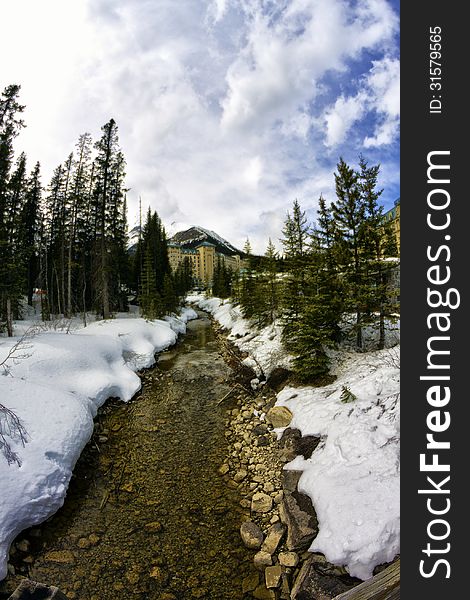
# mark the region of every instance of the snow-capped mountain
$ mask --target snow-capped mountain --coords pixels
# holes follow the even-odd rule
[[[174,243],[178,244],[186,248],[194,248],[203,242],[208,242],[216,246],[216,251],[226,255],[232,255],[236,254],[243,255],[243,253],[215,232],[204,228],[200,226],[193,226],[186,230],[175,233],[168,241]],[[134,253],[138,242],[140,229],[137,224],[128,234],[128,250],[130,254]]]
[[[200,226],[194,226],[186,230],[176,233],[169,241],[173,243],[176,243],[188,248],[193,248],[204,242],[208,242],[216,246],[216,251],[226,255],[243,254],[243,253],[215,232],[204,228]]]

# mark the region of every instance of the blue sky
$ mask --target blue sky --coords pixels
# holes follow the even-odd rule
[[[101,125],[113,117],[118,122],[121,145],[126,156],[131,223],[136,220],[138,199],[158,211],[170,232],[195,224],[211,228],[240,247],[248,235],[256,252],[263,252],[270,236],[277,244],[285,215],[295,198],[314,218],[319,195],[334,199],[334,169],[340,155],[354,165],[360,152],[373,164],[380,162],[383,205],[388,209],[399,194],[399,3],[382,0],[120,0],[76,0],[72,3],[57,0],[16,0],[1,9],[7,25],[0,41],[0,51],[9,57],[2,66],[0,84],[21,83],[27,128],[18,139],[16,148],[27,152],[31,166],[40,159],[46,184],[55,166],[66,159],[81,132],[88,131],[99,137]]]

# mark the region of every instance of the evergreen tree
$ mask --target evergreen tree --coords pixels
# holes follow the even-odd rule
[[[362,230],[363,254],[366,261],[365,288],[364,296],[365,300],[365,315],[367,322],[373,324],[376,320],[376,313],[378,312],[379,341],[378,346],[382,350],[385,346],[385,320],[392,312],[396,311],[396,306],[392,301],[392,292],[389,288],[390,271],[395,267],[393,263],[384,261],[385,257],[395,252],[396,247],[389,223],[384,223],[383,210],[378,204],[378,200],[384,190],[377,190],[377,182],[380,165],[369,166],[364,157],[360,155],[358,178],[362,198],[365,208],[365,217]]]
[[[5,323],[9,337],[13,335],[13,312],[18,308],[22,275],[16,261],[15,253],[19,250],[17,237],[18,213],[22,206],[12,204],[14,193],[10,185],[10,173],[14,155],[13,143],[24,124],[20,116],[25,107],[19,104],[18,100],[20,85],[10,85],[5,88],[0,97],[0,326]]]
[[[367,289],[365,271],[367,258],[363,255],[363,226],[365,218],[365,204],[362,196],[358,173],[340,158],[335,175],[337,201],[332,204],[332,213],[335,223],[336,241],[339,252],[338,256],[344,281],[347,286],[347,294],[349,301],[348,310],[355,313],[356,346],[360,350],[363,346],[363,315],[367,308]]]
[[[41,218],[40,213],[42,190],[40,179],[40,164],[37,162],[26,185],[25,201],[22,216],[23,241],[24,247],[24,255],[26,263],[26,289],[28,304],[32,307],[33,293],[39,274],[39,239]]]
[[[96,305],[105,320],[110,317],[112,304],[116,301],[115,295],[111,289],[110,276],[112,271],[116,240],[118,223],[118,216],[122,210],[123,197],[124,159],[119,149],[118,128],[113,118],[102,127],[102,137],[95,145],[97,152],[95,160],[93,197],[92,201],[96,227],[94,256],[95,262],[95,299]]]
[[[156,282],[155,271],[152,260],[150,249],[147,247],[144,258],[141,276],[141,287],[139,293],[139,300],[142,316],[148,319],[154,319],[160,316],[162,308],[161,299],[156,287]]]

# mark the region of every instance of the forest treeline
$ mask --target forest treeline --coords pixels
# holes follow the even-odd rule
[[[387,321],[394,319],[399,311],[399,291],[393,281],[392,272],[397,269],[397,262],[389,259],[398,255],[396,239],[390,223],[385,222],[382,208],[378,202],[383,190],[378,189],[379,165],[369,166],[364,157],[359,156],[359,169],[355,169],[340,158],[335,175],[336,197],[329,205],[323,197],[319,197],[317,221],[311,225],[297,200],[284,223],[282,243],[283,251],[279,256],[270,240],[262,261],[251,259],[249,269],[231,282],[231,286],[219,285],[215,292],[224,297],[231,295],[234,300],[240,302],[244,315],[261,327],[277,321],[282,325],[284,346],[294,355],[294,370],[301,381],[313,380],[327,373],[329,365],[327,349],[341,341],[347,331],[354,336],[356,349],[360,351],[364,349],[364,329],[371,326],[378,330],[378,348],[384,348]],[[248,240],[244,252],[252,255]]]
[[[19,318],[25,297],[30,306],[39,295],[43,321],[62,315],[68,318],[79,313],[85,321],[90,310],[107,319],[115,312],[127,310],[129,299],[138,304],[144,317],[155,318],[174,312],[194,282],[191,264],[187,258],[172,272],[169,260],[165,229],[157,213],[149,209],[141,225],[135,252],[130,256],[127,246],[125,159],[119,144],[117,123],[111,118],[101,129],[101,137],[94,142],[89,132],[80,136],[74,149],[54,171],[50,182],[43,187],[39,162],[28,172],[26,155],[22,153],[15,159],[14,142],[24,125],[18,85],[9,85],[0,96],[0,329],[13,336],[13,318]],[[384,348],[386,321],[398,312],[398,292],[391,283],[391,273],[397,263],[386,258],[397,256],[396,240],[389,224],[385,223],[379,200],[383,190],[378,189],[379,165],[370,166],[361,155],[356,169],[340,159],[335,174],[336,198],[329,204],[320,196],[316,223],[308,223],[306,215],[297,200],[287,215],[282,233],[282,253],[278,253],[270,239],[264,257],[253,256],[248,239],[244,249],[245,268],[233,273],[221,258],[217,261],[208,293],[240,303],[244,315],[260,328],[276,321],[282,325],[284,344],[294,357],[294,368],[300,380],[310,380],[328,372],[328,347],[339,342],[346,328],[354,334],[357,350],[363,350],[364,327],[376,327],[378,331],[378,348]]]
[[[13,334],[13,319],[20,317],[23,297],[32,306],[34,294],[40,295],[43,320],[59,315],[69,317],[80,312],[85,320],[88,311],[94,310],[104,318],[109,318],[114,311],[126,310],[129,294],[141,296],[146,312],[151,316],[158,316],[175,309],[180,296],[188,289],[189,282],[183,273],[172,274],[168,260],[164,229],[157,215],[149,212],[140,238],[137,256],[130,257],[127,250],[126,188],[124,183],[126,162],[119,144],[117,123],[111,118],[101,129],[102,135],[96,142],[88,132],[80,136],[74,149],[54,171],[51,181],[45,187],[41,180],[41,169],[39,161],[28,171],[26,154],[22,153],[15,160],[14,141],[25,125],[22,117],[25,107],[19,103],[20,85],[9,85],[0,96],[0,327]]]

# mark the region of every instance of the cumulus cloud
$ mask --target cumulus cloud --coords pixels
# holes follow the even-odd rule
[[[14,81],[22,84],[28,129],[17,140],[17,150],[26,149],[31,164],[40,159],[46,181],[55,166],[65,159],[82,131],[90,131],[97,138],[100,126],[114,116],[119,126],[120,139],[127,161],[127,182],[131,224],[136,220],[139,195],[145,207],[150,204],[172,228],[199,224],[215,230],[240,247],[248,234],[255,251],[263,252],[269,236],[278,243],[283,218],[295,198],[313,215],[320,193],[333,197],[335,157],[343,152],[351,131],[366,123],[360,143],[375,153],[396,140],[398,129],[397,15],[387,0],[177,0],[80,0],[76,2],[21,0],[5,5],[3,15],[11,27],[5,27],[0,42],[0,52],[9,58],[2,67],[0,86]],[[360,82],[354,90],[350,82]],[[325,157],[325,142],[330,150]]]

